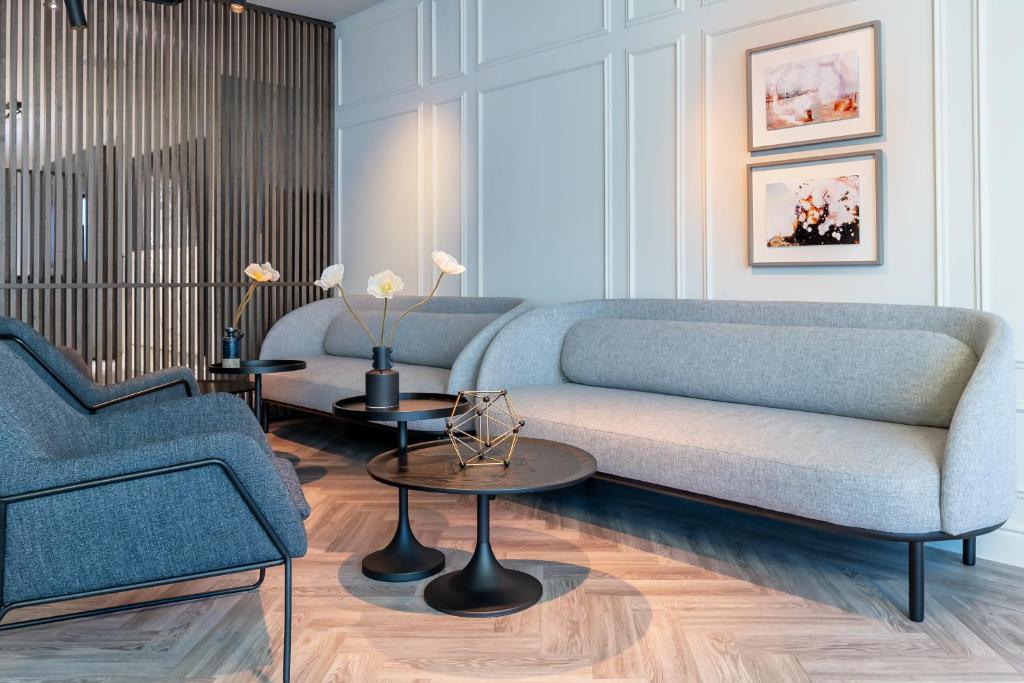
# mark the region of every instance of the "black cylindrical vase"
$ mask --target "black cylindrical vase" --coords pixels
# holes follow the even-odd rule
[[[391,347],[379,346],[372,349],[373,358],[372,369],[365,374],[366,407],[372,409],[393,409],[399,406],[399,372],[392,370]]]

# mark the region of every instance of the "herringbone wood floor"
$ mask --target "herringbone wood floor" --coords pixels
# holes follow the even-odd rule
[[[360,575],[359,557],[387,542],[395,520],[395,491],[368,480],[363,469],[368,457],[390,446],[391,435],[350,431],[330,421],[306,420],[276,425],[273,446],[293,455],[314,511],[309,523],[310,554],[295,563],[295,633],[293,681],[387,681],[651,681],[1024,680],[1024,571],[980,560],[974,569],[960,565],[958,555],[929,550],[927,620],[919,625],[905,619],[905,546],[841,538],[600,483],[533,497],[499,498],[492,506],[493,541],[500,558],[544,581],[544,602],[526,612],[494,620],[461,619],[433,613],[420,598],[426,583],[378,584]],[[0,634],[0,681],[274,681],[280,679],[281,569],[273,569],[261,592]],[[421,540],[444,549],[451,567],[461,567],[468,557],[475,531],[475,510],[472,498],[412,493],[413,524]],[[87,601],[89,607],[123,600],[109,597]],[[239,578],[205,582],[205,586],[239,583]],[[71,609],[67,606],[36,610],[35,615]],[[183,590],[171,587],[155,593],[172,595]]]

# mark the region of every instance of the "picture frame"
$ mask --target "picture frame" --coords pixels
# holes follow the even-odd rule
[[[880,136],[883,125],[881,54],[881,22],[876,20],[749,49],[746,53],[748,151],[755,152]]]
[[[854,266],[879,265],[883,264],[884,168],[882,150],[873,149],[748,165],[748,265],[754,267],[829,266],[839,265]]]

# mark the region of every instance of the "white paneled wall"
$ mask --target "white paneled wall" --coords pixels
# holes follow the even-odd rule
[[[457,255],[470,268],[465,278],[445,281],[446,294],[524,296],[547,301],[600,297],[669,297],[893,302],[981,307],[1004,315],[1018,330],[1021,443],[1021,506],[1004,529],[980,541],[981,555],[1024,565],[1024,249],[1024,234],[1015,201],[1024,149],[1018,112],[1024,111],[1024,92],[1018,87],[1020,59],[1009,58],[1015,28],[1024,25],[1024,2],[1011,0],[389,0],[338,24],[338,247],[354,283],[385,267],[398,271],[412,290],[430,287],[429,250],[439,248]],[[745,49],[875,19],[883,24],[884,135],[876,139],[751,155],[746,150]],[[746,264],[746,167],[747,163],[877,147],[885,152],[885,264],[881,267],[750,268]]]

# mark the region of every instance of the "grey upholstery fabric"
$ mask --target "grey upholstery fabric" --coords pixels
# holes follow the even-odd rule
[[[23,349],[11,340],[0,341],[2,345],[14,350],[54,390],[80,412],[88,412],[81,405],[93,406],[166,383],[180,381],[186,383],[190,387],[193,397],[199,393],[194,374],[187,368],[169,368],[110,385],[99,385],[92,380],[80,355],[59,349],[51,344],[31,327],[13,318],[0,316],[0,334],[12,334],[19,338],[49,366],[54,370],[72,393],[70,394]],[[165,389],[138,397],[126,402],[112,405],[104,410],[110,411],[123,410],[134,406],[185,396],[186,392],[182,384],[176,384]]]
[[[64,346],[58,346],[57,351],[76,369],[87,378],[91,375],[91,370],[80,353],[76,350],[70,347]]]
[[[285,316],[272,327],[263,344],[260,357],[266,359],[296,358],[306,360],[309,368],[303,372],[269,375],[264,378],[264,395],[267,399],[330,413],[334,400],[364,393],[364,374],[369,369],[367,339],[363,331],[352,323],[363,337],[357,344],[364,344],[358,358],[326,355],[325,341],[331,324],[340,319],[339,325],[348,325],[351,319],[342,299],[333,297],[302,306]],[[461,315],[471,318],[478,323],[482,316],[498,316],[468,340],[455,357],[450,369],[415,364],[397,363],[402,391],[433,391],[455,393],[462,389],[476,389],[480,363],[489,344],[502,328],[531,307],[519,299],[488,297],[436,297],[407,317],[402,325],[418,314]],[[381,301],[370,296],[349,296],[352,307],[360,311],[375,312],[381,310]],[[402,311],[417,302],[419,297],[395,297],[389,310]],[[412,429],[436,431],[441,422],[410,423]],[[402,358],[401,326],[395,350],[395,359]],[[354,359],[355,363],[341,362]]]
[[[888,330],[625,319],[594,319],[579,322],[567,331],[562,353],[562,369],[567,378],[574,383],[651,392],[936,427],[948,427],[959,399],[977,363],[977,355],[964,343],[947,335],[921,330]]]
[[[959,402],[951,424],[943,460],[942,483],[942,514],[943,530],[956,534],[1003,523],[1014,509],[1016,484],[1016,430],[1014,345],[1009,326],[1001,319],[991,314],[979,319],[973,332],[976,346],[983,349],[978,365]]]
[[[263,395],[265,399],[331,413],[334,402],[340,399],[363,394],[365,390],[365,374],[371,367],[366,359],[324,355],[304,358],[307,364],[306,370],[265,375],[263,379]],[[400,374],[401,390],[412,392],[446,392],[449,373],[447,369],[397,363],[393,366]]]
[[[324,344],[328,329],[336,317],[350,315],[340,297],[329,297],[303,306],[290,312],[275,323],[265,338],[261,350],[261,359],[301,358],[326,354]],[[515,312],[512,319],[530,308],[520,299],[489,297],[442,297],[438,296],[420,308],[416,312],[436,313],[497,314],[503,316]],[[352,295],[348,299],[356,311],[381,311],[381,300],[368,295]],[[392,311],[400,313],[419,301],[417,296],[395,296],[389,307],[389,319]]]
[[[1013,509],[1016,459],[1015,446],[1012,336],[1008,325],[996,315],[971,310],[901,305],[671,300],[609,300],[579,302],[549,307],[525,313],[503,329],[489,347],[482,362],[478,382],[480,386],[515,388],[536,385],[567,383],[561,364],[563,341],[568,330],[581,320],[600,318],[679,320],[757,325],[892,330],[922,330],[947,335],[968,345],[979,360],[953,415],[941,463],[940,527],[930,530],[959,534],[986,528],[1005,521]]]
[[[294,467],[290,461],[281,455],[275,454],[274,464],[296,508],[303,519],[308,519],[312,511],[311,507],[302,490],[301,483]]]
[[[946,430],[681,397],[568,384],[520,388],[510,396],[526,422],[525,435],[568,442],[592,453],[603,472],[837,524],[882,531],[911,533],[934,531],[939,525],[940,466],[946,435]]]
[[[225,475],[213,465],[196,469],[16,502],[7,506],[4,599],[18,601],[114,587],[277,559],[277,552]],[[307,540],[299,513],[252,412],[238,398],[223,394],[173,400],[93,415],[79,413],[51,389],[19,354],[0,344],[0,410],[6,417],[0,425],[0,497],[212,458],[225,460],[293,557],[304,555]]]
[[[465,346],[486,327],[498,318],[499,314],[475,313],[460,314],[450,313],[423,313],[416,311],[407,315],[402,321],[395,334],[392,358],[396,362],[450,369]],[[337,316],[328,328],[324,345],[326,353],[330,355],[367,359],[371,359],[371,342],[365,331],[351,316]],[[381,313],[369,312],[360,315],[371,330],[379,330],[381,326]],[[390,330],[397,317],[389,314],[386,324],[386,336],[390,336]]]

